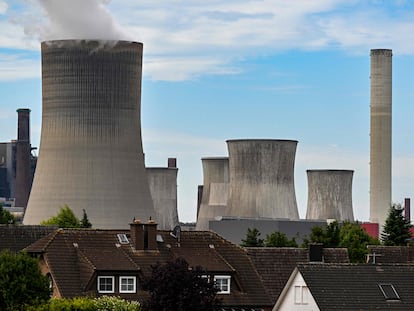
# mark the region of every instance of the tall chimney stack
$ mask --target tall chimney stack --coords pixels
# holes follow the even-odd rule
[[[26,208],[28,201],[30,192],[31,184],[31,172],[30,157],[31,153],[30,136],[30,109],[17,109],[18,117],[18,136],[16,144],[16,179],[15,206],[22,207]]]
[[[379,223],[380,227],[384,226],[385,221],[392,203],[391,193],[392,189],[391,181],[392,147],[392,50],[388,49],[372,49],[370,55],[371,62],[370,77],[371,81],[370,126],[370,221],[374,223]]]

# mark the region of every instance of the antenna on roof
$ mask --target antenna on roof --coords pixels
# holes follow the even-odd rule
[[[177,239],[178,242],[180,242],[181,227],[178,225],[176,225],[173,230],[174,231],[170,232],[170,235],[176,239]]]

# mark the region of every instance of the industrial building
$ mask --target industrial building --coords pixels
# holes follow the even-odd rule
[[[18,119],[18,127],[17,140],[13,140],[9,142],[0,142],[0,201],[6,208],[17,207],[23,211],[26,208],[36,166],[37,158],[32,152],[33,149],[30,143],[30,109],[17,109]]]
[[[392,134],[392,50],[388,49],[372,49],[370,55],[370,154],[370,222],[374,223],[378,223],[383,227],[392,203]]]
[[[69,40],[44,41],[41,46],[42,56],[42,124],[39,157],[34,181],[24,219],[24,224],[36,224],[57,214],[62,205],[68,205],[78,216],[82,215],[82,209],[86,211],[91,222],[95,228],[124,228],[135,218],[144,220],[157,218],[146,171],[142,146],[140,117],[141,109],[142,43],[125,41]],[[177,213],[173,202],[171,214]],[[176,176],[176,168],[173,172],[172,181]]]
[[[328,219],[334,219],[338,221],[354,221],[352,202],[352,188],[353,170],[307,170],[308,188],[308,198],[306,219],[313,219],[317,220]]]

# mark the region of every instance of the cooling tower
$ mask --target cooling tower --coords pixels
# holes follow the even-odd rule
[[[177,199],[177,176],[178,170],[174,161],[170,161],[173,159],[169,159],[169,164],[167,168],[159,167],[146,168],[150,190],[156,214],[154,216],[157,220],[158,229],[165,230],[171,230],[178,224]]]
[[[353,170],[307,170],[308,188],[308,199],[306,219],[319,220],[334,219],[338,221],[354,220],[352,204],[352,188]]]
[[[202,158],[203,176],[203,189],[200,207],[197,220],[196,230],[209,230],[209,221],[215,219],[216,216],[222,216],[226,215],[228,197],[229,183],[229,159],[226,157],[215,157],[211,158]]]
[[[371,62],[371,98],[370,111],[371,115],[370,132],[370,222],[379,223],[383,227],[391,205],[391,190],[392,140],[392,50],[384,49],[373,49],[370,54]]]
[[[299,219],[294,186],[294,166],[297,141],[289,140],[228,140],[230,184],[229,198],[227,215],[241,217],[258,217]]]
[[[17,109],[18,117],[18,137],[16,143],[16,175],[15,202],[15,206],[20,207],[26,208],[28,202],[31,186],[32,181],[31,172],[31,161],[30,159],[31,155],[30,132],[30,109]]]
[[[62,40],[42,42],[42,92],[43,99],[40,149],[35,177],[26,213],[24,217],[24,224],[36,224],[57,214],[60,208],[66,204],[80,217],[84,208],[94,228],[127,228],[134,217],[145,220],[155,216],[152,200],[145,170],[141,136],[140,115],[142,60],[142,44],[137,42],[113,41]]]

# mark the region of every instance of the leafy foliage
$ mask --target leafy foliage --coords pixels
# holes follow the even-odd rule
[[[149,291],[150,297],[143,305],[143,311],[165,311],[169,310],[186,311],[209,311],[214,310],[220,305],[220,301],[216,296],[218,289],[215,287],[213,282],[209,282],[208,278],[202,277],[206,273],[199,267],[190,268],[187,262],[181,258],[177,258],[176,260],[163,265],[158,264],[152,267],[152,274],[150,278],[144,281],[143,288]]]
[[[372,238],[358,223],[346,222],[339,224],[336,222],[332,222],[324,228],[317,226],[312,228],[309,242],[314,243],[322,243],[326,247],[343,247],[348,249],[349,258],[351,262],[356,263],[361,262],[359,263],[365,262],[365,257],[368,252],[367,245],[372,245],[379,244],[378,240]]]
[[[290,241],[284,233],[277,231],[273,232],[273,233],[266,235],[266,240],[265,238],[264,245],[267,247],[298,247],[298,245],[295,238],[293,237]]]
[[[36,305],[48,300],[50,296],[49,282],[48,278],[42,275],[37,260],[24,253],[15,254],[8,251],[4,251],[0,253],[0,310],[26,310],[28,305]]]
[[[83,216],[81,221],[80,222],[80,227],[83,228],[91,228],[92,226],[92,225],[89,220],[86,212],[84,208],[83,210]]]
[[[411,238],[410,230],[411,226],[410,222],[403,217],[403,209],[400,204],[393,204],[390,209],[385,224],[381,238],[384,244],[388,246],[402,246],[407,244],[407,239]]]
[[[28,307],[27,311],[141,311],[140,306],[138,302],[130,302],[117,297],[103,296],[95,299],[88,297],[64,298],[55,298],[39,306],[32,307]]]
[[[8,211],[4,209],[2,204],[0,202],[0,224],[15,224],[16,222],[16,221],[13,215]]]
[[[47,220],[41,222],[42,225],[55,225],[61,228],[80,228],[81,226],[81,222],[75,215],[71,209],[66,205],[65,204],[62,208],[61,206],[59,213],[55,216],[52,217]]]
[[[253,229],[249,228],[248,228],[246,236],[246,239],[242,239],[242,241],[241,246],[246,247],[260,247],[264,246],[264,240],[259,238],[261,234],[258,229],[254,228]]]

